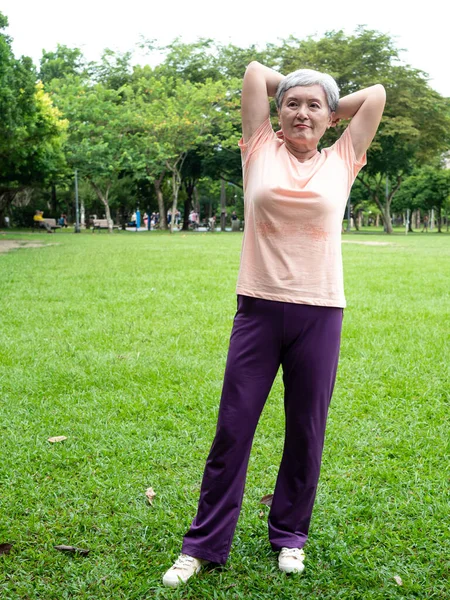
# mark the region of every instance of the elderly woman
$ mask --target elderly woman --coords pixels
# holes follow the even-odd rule
[[[284,450],[268,519],[269,539],[273,550],[278,552],[279,569],[286,572],[301,572],[304,567],[304,552],[319,476],[327,415],[336,375],[345,302],[341,250],[341,223],[351,187],[359,171],[366,164],[366,152],[377,130],[385,103],[385,89],[379,84],[348,95],[340,100],[336,82],[329,75],[304,68],[285,76],[256,62],[251,62],[245,73],[242,94],[243,137],[241,143],[245,199],[245,229],[237,287],[238,304],[231,337],[215,438],[206,463],[197,514],[184,538],[180,557],[163,577],[164,584],[173,587],[185,582],[207,562],[224,564],[227,560],[241,505],[250,450],[258,420],[280,365],[283,370],[285,416],[286,420]],[[350,119],[350,123],[336,143],[319,151],[318,144],[328,128],[335,125],[341,119]],[[281,130],[275,134],[270,124],[268,96],[275,97]]]

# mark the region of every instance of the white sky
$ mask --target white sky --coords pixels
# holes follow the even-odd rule
[[[278,41],[291,35],[301,38],[310,35],[321,35],[326,31],[343,29],[347,33],[351,33],[361,24],[394,37],[397,47],[406,50],[402,55],[404,61],[428,73],[431,86],[441,94],[450,97],[449,44],[448,21],[444,13],[442,0],[411,3],[406,0],[373,0],[369,2],[350,0],[333,1],[329,0],[304,1],[278,0],[270,3],[263,0],[227,0],[220,2],[208,0],[130,0],[118,2],[103,0],[0,0],[0,11],[8,17],[9,25],[7,32],[13,39],[13,49],[17,57],[24,54],[32,57],[37,65],[43,49],[50,51],[56,48],[57,43],[80,48],[89,60],[98,60],[104,47],[122,51],[132,50],[142,37],[167,43],[178,37],[188,43],[200,37],[208,37],[226,43],[231,42],[240,46]],[[144,64],[145,57],[138,60]]]

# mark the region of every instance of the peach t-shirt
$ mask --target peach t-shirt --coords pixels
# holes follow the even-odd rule
[[[239,142],[242,153],[245,227],[236,294],[278,301],[345,308],[341,246],[342,220],[351,187],[359,171],[366,163],[366,156],[360,161],[356,160],[349,129],[331,147],[323,149],[303,164],[286,148],[281,132],[274,133],[269,118],[258,129],[247,143]]]

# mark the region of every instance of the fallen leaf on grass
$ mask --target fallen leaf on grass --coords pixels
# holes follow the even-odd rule
[[[153,489],[152,487],[151,487],[146,490],[145,494],[151,506],[152,504],[153,506],[152,502],[156,494]]]
[[[67,439],[67,437],[65,436],[56,436],[54,437],[47,438],[50,443],[56,443],[61,442]]]
[[[85,555],[89,554],[90,550],[89,549],[85,549],[74,547],[75,546],[57,545],[59,546],[54,546],[55,549],[62,552],[66,552],[76,554]]]
[[[397,584],[397,585],[402,586],[403,584],[401,577],[397,576],[394,576],[394,579]]]
[[[264,496],[263,496],[259,502],[267,506],[271,507],[273,498],[273,494],[269,494]]]
[[[263,510],[262,509],[259,513],[259,517],[262,518],[264,518],[265,514]]]
[[[9,554],[11,550],[13,545],[9,543],[1,543],[0,546],[0,555],[5,554]]]

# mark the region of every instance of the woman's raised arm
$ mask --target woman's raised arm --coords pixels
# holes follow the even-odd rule
[[[279,83],[282,81],[283,77],[280,73],[263,65],[256,61],[252,61],[248,66],[244,75],[242,93],[241,104],[242,126],[244,142],[247,142],[259,127],[269,116],[269,102],[268,97],[274,97],[276,93]]]
[[[333,121],[341,119],[351,119],[349,126],[354,149],[357,161],[361,159],[373,140],[382,117],[386,99],[386,95],[384,87],[380,84],[363,89],[342,98],[339,102],[337,110],[334,115]]]

